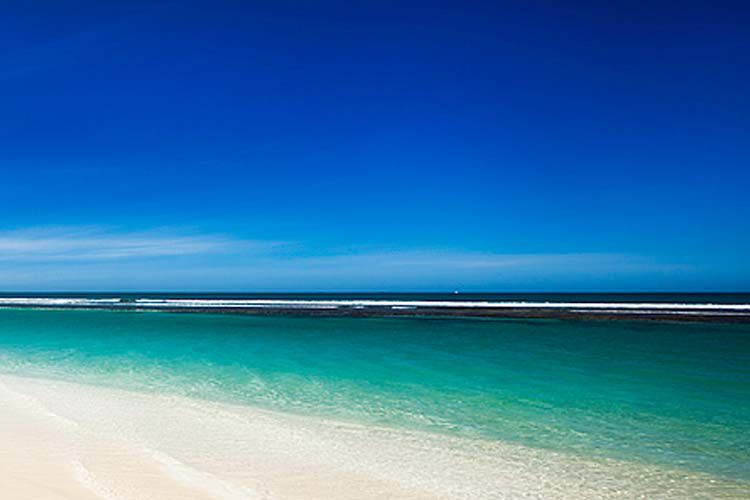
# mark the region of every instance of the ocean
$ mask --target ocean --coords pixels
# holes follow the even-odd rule
[[[13,308],[0,308],[0,372],[7,375],[64,381],[157,394],[167,394],[368,425],[513,444],[591,459],[614,459],[636,464],[661,466],[750,483],[750,324],[637,321],[412,317],[405,318],[248,315],[138,311]],[[461,300],[529,300],[542,301],[750,304],[749,295],[533,295],[460,295]],[[397,300],[455,300],[455,295],[400,295]],[[330,295],[283,295],[284,299],[319,300]],[[383,295],[358,296],[338,295],[337,300],[383,299]],[[124,298],[173,298],[177,296],[133,294]],[[97,295],[81,298],[119,298],[123,295]],[[266,298],[267,294],[233,298]]]

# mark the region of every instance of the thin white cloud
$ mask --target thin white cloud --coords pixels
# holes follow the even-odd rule
[[[301,246],[278,242],[239,239],[218,234],[190,232],[170,228],[141,231],[127,231],[94,227],[37,227],[10,231],[0,231],[0,289],[57,290],[226,290],[249,291],[456,289],[508,290],[519,289],[622,288],[628,284],[657,288],[663,280],[688,279],[696,271],[690,266],[669,264],[645,257],[613,253],[553,253],[517,254],[438,249],[407,250],[362,248],[352,252],[334,252],[324,249],[311,253]]]
[[[303,257],[293,258],[277,263],[281,268],[299,268],[309,271],[334,272],[340,269],[355,270],[359,273],[385,272],[416,271],[483,273],[487,272],[557,274],[584,273],[594,274],[604,272],[625,273],[680,269],[684,266],[669,266],[638,256],[614,253],[555,253],[511,254],[484,252],[474,252],[426,249],[421,250],[368,252],[312,257]]]
[[[191,233],[187,233],[168,228],[145,231],[119,231],[97,227],[38,227],[18,230],[0,232],[0,261],[24,262],[85,261],[98,261],[222,253],[254,249],[259,250],[274,246],[274,242],[266,242],[239,240],[220,235]]]

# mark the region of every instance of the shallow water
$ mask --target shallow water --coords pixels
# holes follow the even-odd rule
[[[750,325],[538,320],[521,321],[441,319],[311,318],[60,310],[0,310],[0,369],[3,373],[58,379],[158,393],[176,394],[261,407],[293,413],[496,440],[590,457],[610,457],[750,480]]]

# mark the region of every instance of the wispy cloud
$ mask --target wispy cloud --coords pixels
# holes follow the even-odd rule
[[[220,235],[181,232],[174,229],[167,228],[144,231],[120,231],[98,227],[42,227],[0,232],[0,261],[26,262],[77,261],[98,261],[208,254],[267,249],[277,244],[270,242],[239,240]]]
[[[657,287],[664,277],[689,277],[695,271],[688,266],[665,263],[646,257],[614,253],[549,253],[521,254],[494,252],[475,252],[456,249],[381,249],[363,248],[348,252],[306,248],[304,244],[245,239],[225,235],[168,228],[130,231],[98,227],[34,227],[0,232],[0,289],[67,290],[234,290],[238,291],[385,290],[492,290],[597,289],[620,288],[628,284]]]
[[[370,251],[294,259],[293,263],[304,263],[307,268],[330,270],[343,267],[360,269],[364,271],[372,270],[427,269],[478,270],[476,271],[534,269],[542,271],[558,270],[569,272],[571,267],[588,269],[597,271],[606,269],[639,270],[654,266],[650,261],[641,257],[616,253],[538,253],[520,254],[464,251],[456,250],[423,249],[419,250]]]
[[[646,257],[614,253],[559,253],[513,254],[451,250],[412,250],[375,251],[310,257],[294,257],[279,259],[272,255],[263,259],[262,272],[271,273],[277,281],[319,283],[324,287],[356,287],[358,283],[366,283],[370,286],[386,288],[406,283],[415,286],[477,286],[481,287],[526,286],[566,281],[571,282],[594,281],[607,282],[615,278],[650,275],[657,276],[688,271],[688,266],[667,264]],[[259,271],[245,268],[247,275],[261,277]]]

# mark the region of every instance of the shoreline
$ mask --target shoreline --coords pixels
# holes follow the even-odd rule
[[[254,408],[174,396],[142,393],[47,379],[0,375],[0,435],[5,445],[0,460],[0,483],[12,498],[125,499],[334,499],[497,499],[526,497],[537,498],[632,498],[637,496],[667,498],[742,498],[748,483],[707,474],[614,460],[587,458],[496,441],[454,437],[287,414]]]

